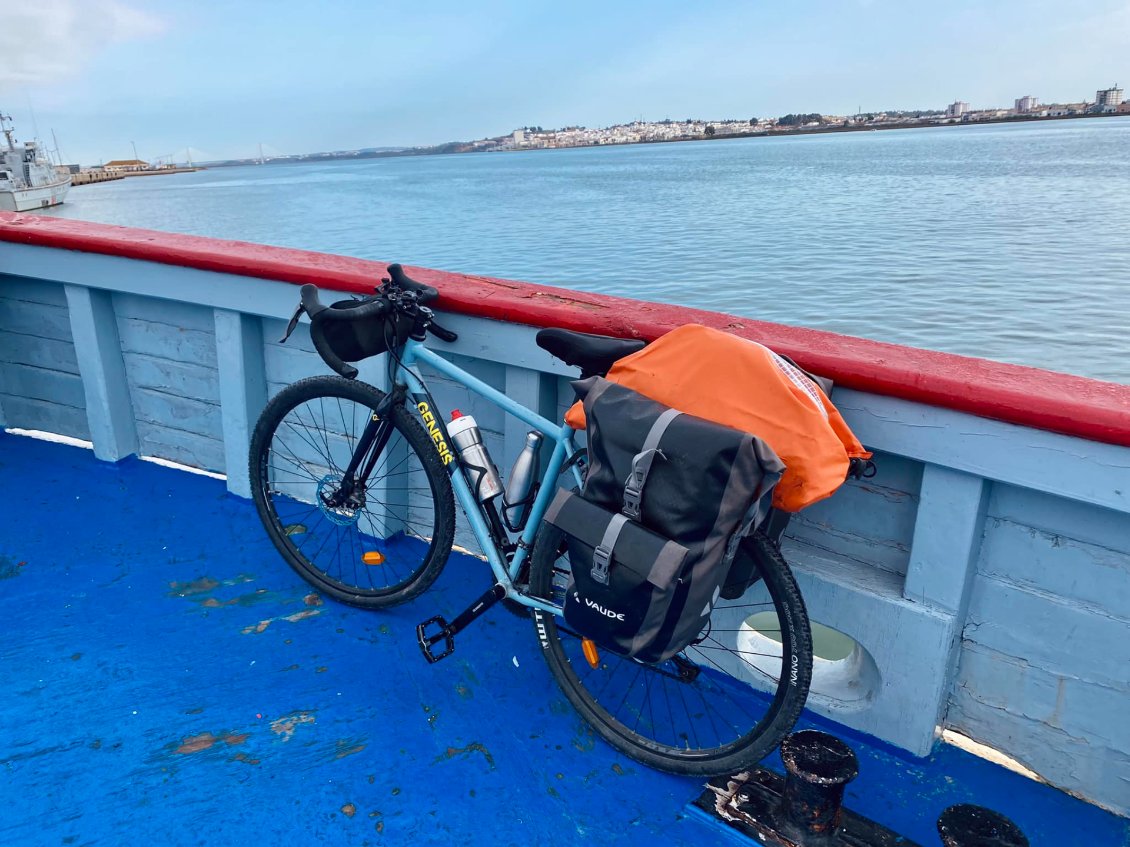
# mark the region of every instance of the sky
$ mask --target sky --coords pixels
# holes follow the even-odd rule
[[[889,109],[939,109],[958,98],[978,107],[1006,106],[1027,93],[1051,103],[1093,99],[1096,89],[1130,81],[1130,0],[794,0],[681,0],[574,0],[570,2],[385,2],[381,0],[225,0],[38,0],[0,4],[0,111],[13,116],[19,138],[56,136],[64,161],[88,165],[119,158],[184,160],[190,147],[196,160],[255,157],[261,144],[268,155],[390,146],[415,146],[501,135],[521,126],[602,126],[636,120],[774,117],[791,112],[842,114]]]

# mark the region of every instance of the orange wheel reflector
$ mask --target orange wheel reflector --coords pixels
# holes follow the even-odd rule
[[[590,666],[595,669],[599,667],[599,655],[595,642],[589,639],[585,638],[582,642],[583,653]]]
[[[380,552],[376,551],[364,552],[361,560],[367,565],[382,565],[385,561],[385,556]]]

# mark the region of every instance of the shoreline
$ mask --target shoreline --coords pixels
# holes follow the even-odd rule
[[[735,133],[711,136],[685,136],[676,138],[618,142],[606,144],[594,144],[481,151],[463,151],[469,153],[510,153],[573,149],[584,149],[652,144],[664,144],[690,142],[706,142],[750,138],[769,138],[787,136],[897,130],[913,130],[931,128],[954,128],[1006,123],[1033,123],[1051,121],[1121,117],[1130,117],[1130,113],[1100,113],[1036,117],[1003,117],[979,120],[941,123],[925,121],[894,124],[839,126],[820,128],[803,128]],[[418,153],[414,155],[457,155],[450,152],[442,154],[430,154]]]
[[[349,161],[405,157],[538,152],[575,149],[588,149],[653,144],[668,144],[690,142],[708,142],[750,138],[769,138],[791,136],[880,131],[967,127],[1007,123],[1030,123],[1087,119],[1130,117],[1128,113],[1097,113],[1053,116],[1009,116],[972,121],[938,122],[928,120],[893,124],[835,126],[812,128],[799,128],[733,133],[711,136],[685,136],[674,138],[616,142],[612,143],[482,150],[466,150],[436,149],[456,145],[464,142],[451,142],[431,148],[349,154],[320,153],[266,160],[265,165],[292,164],[314,162]],[[226,161],[206,164],[208,168],[249,166],[253,161]]]

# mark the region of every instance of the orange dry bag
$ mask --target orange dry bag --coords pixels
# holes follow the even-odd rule
[[[614,363],[606,378],[629,388],[659,403],[757,436],[768,444],[787,466],[774,491],[773,506],[792,513],[831,495],[846,479],[852,458],[869,459],[872,454],[864,449],[820,387],[791,363],[760,344],[705,326],[691,324],[672,330],[643,349]],[[577,430],[585,427],[584,409],[579,401],[568,410],[565,421]]]

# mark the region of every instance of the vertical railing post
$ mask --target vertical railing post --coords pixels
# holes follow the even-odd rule
[[[138,451],[138,436],[111,292],[66,283],[65,290],[74,347],[85,394],[87,420],[95,455],[102,460],[117,461]]]
[[[262,326],[259,318],[231,310],[214,309],[214,319],[227,483],[228,490],[239,496],[250,497],[250,482],[248,472],[248,449],[255,424],[266,403],[267,386],[265,374]]]

